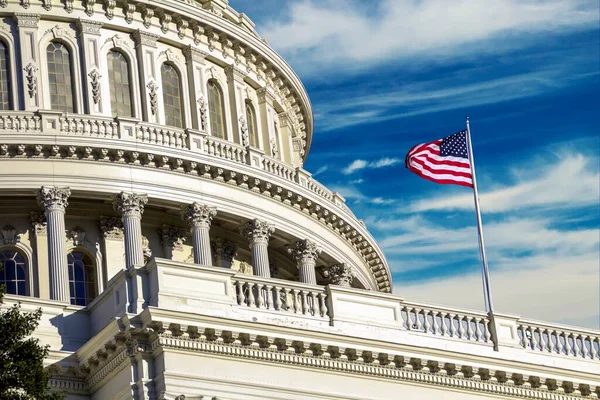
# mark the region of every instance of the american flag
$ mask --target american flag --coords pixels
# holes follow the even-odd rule
[[[428,143],[419,144],[411,148],[407,154],[405,160],[405,167],[425,179],[442,184],[455,184],[469,187],[473,187],[472,175],[470,165],[467,148],[467,131],[464,130],[447,137]]]

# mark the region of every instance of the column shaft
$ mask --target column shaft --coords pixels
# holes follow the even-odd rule
[[[50,299],[66,302],[70,302],[69,281],[66,250],[65,219],[65,211],[57,209],[46,210],[48,241],[48,254],[50,277]]]
[[[144,265],[142,238],[141,225],[141,216],[137,215],[123,215],[123,222],[125,246],[125,250],[126,266],[128,269],[136,265]]]
[[[194,264],[206,265],[208,266],[212,265],[212,258],[210,242],[209,230],[208,226],[197,225],[192,228],[193,244]]]
[[[299,264],[299,280],[304,283],[317,285],[315,268],[316,264],[312,262],[303,262]]]
[[[270,278],[270,272],[268,256],[268,244],[263,241],[259,241],[250,244],[251,249],[252,253],[252,258],[253,274],[257,276],[265,277]]]

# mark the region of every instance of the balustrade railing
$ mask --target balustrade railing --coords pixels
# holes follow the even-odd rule
[[[428,306],[402,303],[401,312],[403,320],[403,326],[406,330],[428,334],[470,341],[479,342],[491,343],[491,338],[490,321],[487,315],[483,313],[465,313]]]
[[[600,336],[592,334],[588,332],[570,329],[566,327],[547,325],[540,323],[518,320],[518,334],[521,346],[526,349],[531,351],[562,355],[594,360],[600,360]]]
[[[277,160],[266,156],[263,159],[263,166],[264,170],[270,173],[290,181],[294,181],[296,172],[292,167]]]
[[[106,118],[92,117],[84,115],[72,115],[64,114],[59,119],[59,128],[61,133],[95,137],[110,138],[118,138],[118,124],[111,118]]]
[[[328,309],[326,292],[324,288],[318,287],[309,287],[286,282],[277,282],[274,280],[262,280],[249,277],[248,278],[236,276],[234,279],[234,285],[236,289],[236,296],[238,305],[244,307],[269,310],[306,316],[310,316],[328,319]]]
[[[185,149],[189,149],[189,141],[188,134],[183,130],[175,128],[170,128],[144,123],[139,123],[136,127],[136,139],[141,142],[160,145],[169,147]]]
[[[240,163],[246,163],[246,148],[235,143],[225,140],[216,138],[208,135],[205,139],[205,145],[204,147],[209,155],[221,158]]]
[[[312,179],[312,178],[307,180],[307,189],[325,199],[331,201],[333,200],[333,193],[320,183],[317,181]]]
[[[28,113],[16,112],[12,112],[9,114],[0,114],[0,131],[30,131],[39,132],[41,129],[41,119],[39,116]]]

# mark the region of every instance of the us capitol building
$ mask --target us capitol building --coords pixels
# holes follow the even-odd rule
[[[253,22],[221,0],[0,0],[0,261],[5,265],[0,280],[7,290],[4,307],[19,301],[25,311],[43,307],[43,316],[35,335],[50,347],[51,390],[66,392],[68,400],[139,399],[199,400],[296,399],[446,399],[515,398],[544,399],[598,398],[600,391],[600,332],[522,318],[413,302],[391,294],[391,271],[377,242],[346,205],[343,197],[320,184],[302,167],[313,136],[313,113],[305,88],[288,64],[256,32]]]

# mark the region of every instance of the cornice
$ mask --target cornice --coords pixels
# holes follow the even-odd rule
[[[258,170],[256,176],[240,165],[239,169],[231,167],[231,163],[220,164],[216,163],[219,159],[215,157],[214,162],[200,162],[189,155],[167,156],[161,152],[147,151],[134,143],[132,148],[121,147],[114,148],[114,140],[104,146],[95,146],[90,142],[86,145],[58,145],[56,139],[51,140],[53,144],[40,145],[41,137],[34,140],[39,144],[27,143],[15,144],[0,144],[0,159],[10,159],[63,160],[73,162],[100,162],[139,168],[159,169],[164,172],[181,173],[203,179],[207,179],[231,185],[263,195],[302,212],[318,221],[348,242],[363,259],[366,267],[370,269],[374,280],[381,292],[391,292],[391,278],[388,270],[377,252],[375,243],[364,227],[358,227],[359,222],[342,217],[339,212],[335,212],[335,207],[327,206],[315,197],[311,199],[294,183],[284,184],[276,178],[266,179]],[[126,142],[118,143],[126,147]]]
[[[280,332],[272,334],[256,334],[253,329],[225,329],[221,326],[208,323],[194,323],[187,325],[145,318],[145,323],[129,325],[87,360],[79,360],[83,367],[75,372],[87,374],[85,381],[91,392],[102,385],[114,371],[125,368],[127,359],[141,353],[154,353],[158,350],[197,353],[213,354],[225,357],[246,358],[261,362],[275,363],[306,368],[334,371],[338,373],[366,375],[379,378],[430,386],[442,386],[464,391],[533,399],[549,399],[564,400],[578,398],[596,399],[600,388],[575,381],[558,381],[540,374],[528,375],[502,368],[482,368],[475,363],[466,362],[462,363],[439,361],[434,358],[413,356],[394,351],[378,352],[359,346],[344,347],[338,342],[301,340],[297,333],[288,337]],[[108,356],[107,349],[112,352]]]

